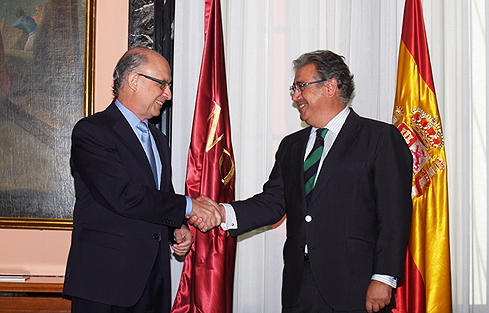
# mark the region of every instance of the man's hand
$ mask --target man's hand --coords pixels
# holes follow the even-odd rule
[[[187,217],[192,225],[198,228],[200,231],[205,232],[220,225],[223,220],[225,220],[225,213],[224,218],[218,204],[207,196],[200,195],[197,199],[192,199],[192,212]]]
[[[391,300],[392,292],[392,287],[386,284],[376,280],[372,280],[368,288],[366,298],[366,310],[370,313],[379,311],[385,307],[390,304]]]
[[[186,225],[186,223],[185,223],[180,227],[182,228],[177,229],[174,231],[174,235],[176,243],[172,245],[172,248],[175,254],[179,256],[183,256],[187,254],[194,240],[193,241],[193,236],[191,232]]]

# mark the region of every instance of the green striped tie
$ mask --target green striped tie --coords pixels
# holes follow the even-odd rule
[[[309,203],[311,192],[314,187],[316,178],[317,172],[323,151],[324,145],[324,138],[329,129],[321,128],[316,130],[316,138],[314,146],[304,163],[304,171],[305,187],[305,191],[307,203]]]

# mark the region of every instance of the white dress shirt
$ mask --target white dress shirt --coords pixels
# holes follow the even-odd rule
[[[318,173],[320,172],[323,162],[330,150],[350,112],[350,108],[347,106],[339,113],[324,127],[328,129],[324,139],[324,147],[318,169]],[[225,231],[238,228],[237,218],[233,206],[224,202],[223,204],[226,214],[226,222],[221,224],[221,228]],[[397,285],[397,278],[387,275],[377,274],[373,274],[370,279],[380,281],[389,285],[395,289]],[[312,126],[304,157],[304,161],[313,148],[315,141],[317,128]],[[307,243],[304,250],[307,254]],[[316,175],[316,181],[317,179],[319,175]]]

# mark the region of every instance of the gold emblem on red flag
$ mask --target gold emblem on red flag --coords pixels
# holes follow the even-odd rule
[[[225,135],[221,135],[216,139],[214,139],[216,135],[217,129],[218,124],[221,111],[221,107],[219,105],[216,101],[214,101],[215,107],[214,109],[209,116],[207,120],[208,121],[212,119],[210,130],[207,140],[206,148],[206,152],[210,151],[223,137]]]
[[[219,160],[219,169],[221,180],[221,181],[224,185],[230,182],[233,176],[234,176],[235,168],[233,158],[230,153],[230,152],[225,149],[223,149],[223,152]],[[228,173],[223,178],[222,169],[224,160],[224,156],[227,155],[229,158],[231,163],[231,167]]]
[[[218,123],[220,119],[221,108],[218,103],[214,100],[215,107],[209,116],[207,120],[208,122],[211,121],[210,129],[209,134],[207,140],[206,149],[206,153],[210,151],[217,143],[223,139],[224,134],[221,134],[217,139],[216,136]],[[224,185],[229,183],[234,175],[235,171],[235,166],[233,158],[230,152],[224,148],[219,159],[219,170],[221,181]],[[225,159],[225,155],[229,158],[231,165],[229,170],[227,174],[223,175],[223,166]]]

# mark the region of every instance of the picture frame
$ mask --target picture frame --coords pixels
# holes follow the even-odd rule
[[[71,229],[73,207],[75,200],[74,188],[69,163],[72,128],[78,120],[93,113],[96,0],[10,0],[0,4],[0,36],[0,228],[63,229]],[[29,24],[36,17],[37,30],[33,34],[17,23],[23,16]],[[38,7],[43,9],[39,17]]]

